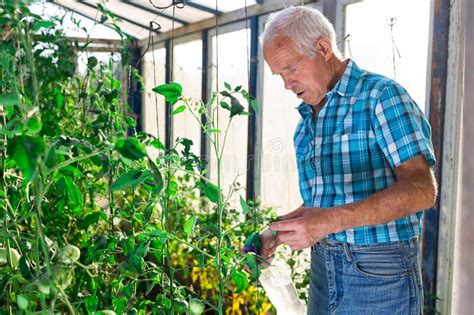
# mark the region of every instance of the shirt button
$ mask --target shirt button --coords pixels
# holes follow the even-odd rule
[[[311,159],[311,163],[314,168],[315,168],[320,164],[321,158],[318,156],[313,157]]]

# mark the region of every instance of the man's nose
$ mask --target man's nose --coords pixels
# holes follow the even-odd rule
[[[293,89],[296,85],[297,81],[291,78],[286,78],[285,77],[284,82],[285,89],[289,90],[293,90]]]

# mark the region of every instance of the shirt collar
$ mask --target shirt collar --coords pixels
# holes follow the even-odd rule
[[[355,91],[359,77],[361,76],[362,71],[352,59],[348,59],[346,67],[341,77],[333,88],[333,89],[326,93],[326,98],[330,98],[333,94],[337,93],[339,95],[344,97],[351,96]],[[303,102],[298,106],[296,108],[299,112],[302,117],[306,117],[312,113],[311,105],[307,104]]]
[[[347,65],[341,77],[332,90],[327,93],[328,94],[332,93],[336,93],[342,96],[351,96],[354,92],[357,85],[358,80],[361,75],[361,70],[353,60],[349,59],[347,61]]]

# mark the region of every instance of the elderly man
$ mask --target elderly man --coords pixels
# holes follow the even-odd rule
[[[431,168],[435,162],[430,135],[430,127],[420,109],[401,86],[393,80],[361,69],[351,60],[342,60],[336,47],[334,27],[318,10],[302,7],[291,7],[271,16],[262,38],[265,59],[274,75],[281,75],[286,89],[293,91],[302,102],[297,109],[301,117],[294,135],[294,140],[299,177],[299,188],[305,204],[271,224],[270,229],[262,233],[263,248],[261,253],[264,258],[270,259],[279,243],[287,243],[294,251],[311,247],[311,278],[307,314],[421,314],[423,306],[423,296],[418,255],[418,237],[422,228],[422,210],[433,206],[438,191]]]

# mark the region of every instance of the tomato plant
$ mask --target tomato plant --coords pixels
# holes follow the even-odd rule
[[[129,39],[115,24],[116,18],[101,5],[99,9],[102,16],[96,23],[110,21],[122,38],[121,63],[99,61],[92,54],[88,54],[86,74],[76,72],[78,54],[88,52],[65,37],[61,30],[62,16],[46,22],[30,11],[25,4],[14,1],[1,2],[0,25],[7,35],[0,43],[0,105],[1,109],[0,150],[0,313],[19,313],[42,312],[50,313],[141,314],[169,314],[214,312],[219,314],[264,313],[272,309],[262,290],[254,285],[243,268],[244,260],[258,261],[258,257],[240,252],[247,236],[274,217],[272,209],[241,198],[240,207],[229,203],[231,194],[225,194],[221,181],[221,165],[227,129],[219,130],[213,115],[217,109],[227,110],[231,121],[248,114],[238,100],[237,95],[256,107],[255,102],[242,87],[232,88],[226,84],[226,90],[214,93],[211,101],[206,104],[183,97],[180,85],[176,83],[156,87],[155,91],[165,96],[175,115],[187,110],[199,117],[208,113],[208,121],[204,125],[197,119],[212,144],[218,163],[218,182],[212,182],[206,175],[206,162],[191,152],[192,140],[179,137],[170,148],[166,148],[160,139],[136,130],[136,119],[126,101],[126,89],[117,73],[136,75],[129,67]],[[158,158],[152,158],[147,152],[151,147],[158,151]],[[245,220],[248,213],[254,214],[253,220]]]

